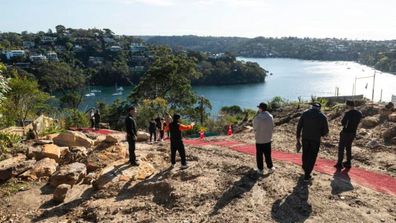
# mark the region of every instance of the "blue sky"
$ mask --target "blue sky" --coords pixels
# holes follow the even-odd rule
[[[9,31],[20,32],[25,30],[30,32],[45,31],[59,24],[74,28],[110,28],[117,34],[140,35],[185,35],[190,34],[208,36],[233,36],[254,37],[258,36],[275,37],[289,36],[308,37],[333,37],[355,39],[396,39],[396,0],[0,0],[0,31],[5,32]]]

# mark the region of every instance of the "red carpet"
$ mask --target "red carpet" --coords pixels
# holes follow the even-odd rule
[[[383,174],[370,171],[360,168],[354,167],[347,171],[341,171],[345,178],[349,178],[353,181],[358,184],[372,189],[381,192],[396,196],[396,179],[388,175]],[[191,140],[187,139],[183,141],[190,145],[199,146],[212,145],[230,148],[230,149],[241,152],[246,154],[255,155],[255,145],[250,145],[242,143],[235,141],[205,141],[198,139]],[[290,153],[272,150],[272,159],[296,164],[301,165],[301,154],[294,153]],[[335,161],[331,160],[321,159],[317,159],[315,167],[315,171],[326,174],[333,175],[335,174],[336,170],[334,167]]]

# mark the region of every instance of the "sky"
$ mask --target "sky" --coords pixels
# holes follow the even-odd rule
[[[134,35],[198,35],[202,36],[279,37],[291,36],[324,38],[331,37],[354,39],[364,39],[383,40],[396,39],[396,0],[0,0],[0,32],[18,32],[27,31],[31,32],[55,30],[55,26],[60,24],[72,28],[109,28],[117,34]]]

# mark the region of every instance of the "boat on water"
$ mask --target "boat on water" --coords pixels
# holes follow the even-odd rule
[[[91,93],[101,93],[102,91],[101,90],[93,89],[92,88]]]
[[[120,90],[119,92],[114,93],[111,95],[115,96],[119,96],[123,94]]]
[[[95,93],[89,93],[84,95],[87,97],[91,97],[96,96]]]
[[[124,91],[124,89],[121,85],[121,87],[116,88],[116,91]]]

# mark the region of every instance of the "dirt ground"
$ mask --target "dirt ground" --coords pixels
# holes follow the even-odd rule
[[[0,204],[0,222],[6,222],[187,222],[379,222],[396,222],[396,197],[376,192],[343,179],[327,175],[315,174],[312,184],[304,184],[301,179],[302,169],[298,166],[275,161],[276,172],[270,175],[259,176],[255,173],[255,157],[219,147],[208,146],[203,148],[187,147],[189,168],[181,171],[179,162],[173,169],[167,164],[169,144],[159,145],[138,144],[137,153],[140,159],[151,158],[157,171],[151,178],[142,181],[120,177],[134,171],[138,168],[125,165],[126,160],[120,160],[112,179],[104,189],[96,190],[89,185],[75,185],[64,204],[56,204],[51,201],[53,189],[43,184],[37,183],[30,185],[30,189],[2,198]]]

